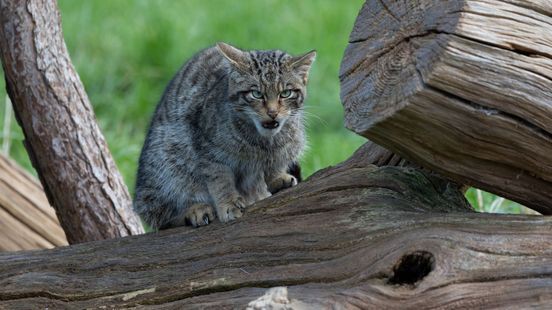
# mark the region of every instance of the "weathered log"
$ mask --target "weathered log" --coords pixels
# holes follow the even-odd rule
[[[552,1],[444,0],[389,1],[367,0],[357,19],[344,55],[340,74],[346,126],[350,129],[412,161],[463,184],[468,184],[506,197],[544,214],[552,214],[552,71]]]
[[[54,209],[50,206],[40,184],[30,175],[11,160],[0,154],[0,251],[12,251],[51,248],[58,246],[67,245],[66,237],[56,217]]]
[[[0,254],[0,308],[69,308],[147,306],[194,309],[217,308],[242,309],[259,299],[270,287],[287,286],[287,290],[271,291],[274,295],[272,302],[293,309],[325,309],[333,306],[351,309],[428,308],[543,307],[552,301],[552,218],[537,216],[492,215],[472,212],[461,193],[452,187],[434,182],[419,170],[408,167],[378,167],[366,164],[369,157],[377,161],[389,158],[366,147],[344,164],[322,171],[295,187],[284,191],[251,207],[240,220],[225,224],[216,223],[197,229],[182,228],[49,250]]]
[[[143,229],[137,217],[132,211],[130,198],[126,187],[117,169],[98,126],[87,96],[80,80],[72,65],[62,36],[61,21],[56,1],[6,0],[0,2],[0,54],[6,79],[7,90],[12,102],[17,119],[25,135],[25,145],[50,202],[53,206],[70,243],[103,239],[142,233]]]

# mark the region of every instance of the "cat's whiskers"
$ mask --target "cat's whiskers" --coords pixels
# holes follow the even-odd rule
[[[294,109],[292,113],[296,115],[300,113],[301,113],[305,116],[304,121],[305,119],[305,125],[310,125],[309,122],[314,119],[315,120],[319,121],[324,127],[328,127],[328,123],[323,119],[317,115],[313,113],[306,110],[305,107],[302,107]]]

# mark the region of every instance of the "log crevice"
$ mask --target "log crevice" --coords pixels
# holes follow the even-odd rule
[[[424,82],[424,86],[429,90],[436,92],[445,97],[453,99],[457,102],[465,105],[478,112],[480,112],[490,117],[500,117],[513,123],[518,123],[525,127],[529,131],[533,131],[537,135],[541,135],[543,139],[546,139],[552,141],[552,133],[543,128],[542,128],[528,120],[511,113],[506,112],[495,108],[482,105],[459,96],[440,88],[432,86],[431,84]],[[493,144],[500,147],[509,147],[499,143],[503,141],[496,141],[482,140],[482,142]],[[482,139],[479,136],[471,135],[471,139]]]

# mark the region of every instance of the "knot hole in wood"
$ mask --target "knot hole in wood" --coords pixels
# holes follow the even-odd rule
[[[435,264],[435,259],[432,253],[425,251],[417,251],[404,255],[393,268],[393,273],[388,282],[389,284],[398,285],[412,285],[426,277],[434,268]]]

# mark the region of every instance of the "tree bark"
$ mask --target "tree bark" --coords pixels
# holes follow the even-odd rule
[[[0,251],[12,251],[38,249],[50,248],[67,245],[65,234],[60,226],[54,210],[49,204],[40,184],[31,176],[10,159],[0,155]]]
[[[348,161],[335,167],[323,170],[297,186],[282,192],[251,207],[240,220],[225,224],[216,223],[197,229],[181,228],[143,235],[102,241],[49,250],[0,255],[0,307],[13,308],[69,307],[73,308],[149,306],[192,309],[223,308],[231,309],[270,303],[283,309],[325,309],[333,307],[352,309],[435,308],[544,307],[552,302],[552,219],[548,217],[480,214],[471,211],[461,192],[443,180],[439,182],[413,167],[377,167],[367,163],[385,161],[386,156],[378,146],[365,146]],[[286,286],[287,290],[269,290],[273,298],[262,297],[270,287]]]
[[[61,21],[56,1],[6,0],[0,2],[0,49],[8,93],[12,101],[17,119],[25,134],[25,145],[50,202],[56,210],[58,217],[70,243],[74,243],[143,233],[141,223],[132,210],[129,194],[117,169],[98,126],[87,96],[80,80],[72,65],[62,36]]]
[[[344,56],[340,74],[346,126],[356,132],[410,160],[463,184],[471,185],[516,201],[544,214],[552,214],[552,101],[552,1],[521,1],[431,0],[399,1],[367,0],[357,19]]]

